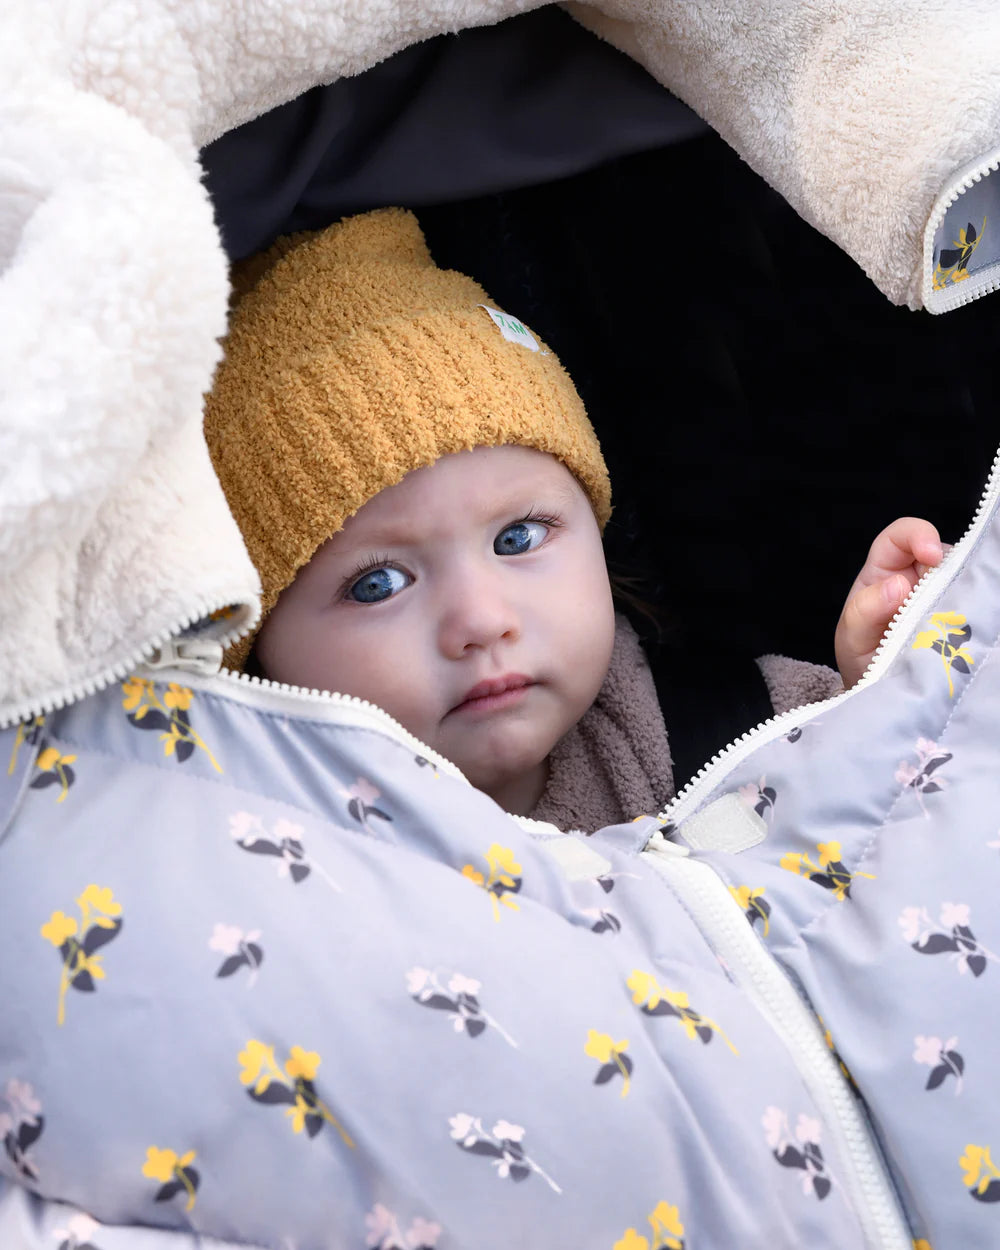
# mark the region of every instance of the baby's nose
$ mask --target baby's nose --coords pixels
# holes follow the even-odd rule
[[[466,576],[457,582],[449,595],[440,620],[439,641],[442,652],[449,658],[461,659],[472,651],[487,649],[503,640],[512,642],[520,633],[519,615],[510,595],[505,590],[502,577],[480,574]]]

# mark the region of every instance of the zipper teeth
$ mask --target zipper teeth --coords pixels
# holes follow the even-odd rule
[[[807,721],[818,709],[829,710],[878,680],[903,646],[911,619],[921,613],[969,552],[989,518],[1000,494],[1000,449],[994,457],[988,477],[972,519],[963,536],[945,556],[941,563],[923,576],[897,610],[863,675],[851,689],[826,700],[815,701],[767,719],[741,735],[709,760],[666,805],[656,818],[663,823],[676,823],[686,817],[712,786],[723,769],[731,769],[744,760],[754,750]]]
[[[220,599],[204,600],[199,608],[147,641],[127,658],[76,685],[33,697],[0,712],[0,730],[35,716],[45,715],[100,692],[113,683],[126,677],[184,630],[216,611],[239,604],[256,618],[260,612],[259,598],[248,596],[245,589],[240,590]],[[248,627],[245,623],[214,636],[224,649],[248,632]]]
[[[194,684],[207,688],[221,680],[246,690],[254,689],[263,691],[266,695],[297,704],[309,704],[323,708],[347,708],[360,713],[402,745],[431,762],[437,768],[471,788],[472,784],[455,764],[420,740],[381,707],[356,696],[276,682],[270,679],[222,668],[210,675],[193,674],[188,670],[178,668],[176,673],[186,681],[194,675]],[[554,826],[538,820],[508,812],[507,816],[527,831],[551,833]],[[168,680],[169,669],[158,675],[158,680]]]
[[[993,154],[981,160],[976,166],[939,196],[928,219],[924,237],[924,279],[923,302],[927,309],[943,313],[958,308],[1000,288],[1000,275],[975,281],[970,278],[960,289],[953,286],[942,293],[933,290],[933,253],[935,236],[949,209],[964,194],[984,178],[1000,170],[1000,149]]]
[[[941,585],[951,578],[953,569],[966,557],[988,521],[1000,494],[1000,448],[994,456],[987,480],[971,520],[963,536],[945,556],[940,565],[928,571],[914,587],[895,614],[858,685],[867,685],[877,680],[901,648],[910,617],[921,614],[927,602],[935,597]]]
[[[691,907],[704,934],[720,945],[728,968],[739,973],[742,984],[777,1034],[784,1040],[807,1089],[822,1112],[831,1133],[841,1139],[841,1154],[847,1173],[844,1184],[872,1250],[911,1250],[912,1244],[884,1165],[856,1102],[821,1031],[815,1014],[746,924],[745,919],[721,878],[705,863],[663,854],[653,840],[648,845],[654,864],[687,906]]]

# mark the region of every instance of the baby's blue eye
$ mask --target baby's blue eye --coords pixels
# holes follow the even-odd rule
[[[410,577],[400,570],[390,567],[380,567],[370,570],[352,584],[345,597],[356,602],[368,604],[382,602],[410,584]]]
[[[505,527],[494,540],[493,549],[496,554],[503,556],[521,554],[536,548],[544,539],[548,531],[548,527],[540,522],[530,521],[522,521]]]

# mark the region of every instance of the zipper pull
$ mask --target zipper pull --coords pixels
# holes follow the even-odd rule
[[[672,841],[665,836],[661,829],[656,829],[643,848],[643,852],[652,851],[660,854],[667,858],[684,858],[690,855],[689,848]]]
[[[148,670],[177,669],[211,676],[220,670],[224,648],[216,639],[198,637],[186,638],[170,638],[158,647],[149,658],[145,659],[141,667]]]

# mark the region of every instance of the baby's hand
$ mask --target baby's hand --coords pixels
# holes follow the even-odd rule
[[[838,668],[846,688],[851,688],[862,676],[897,610],[926,571],[940,563],[945,550],[935,527],[928,521],[906,516],[895,521],[880,533],[872,544],[867,560],[849,592],[835,633],[835,651]]]

